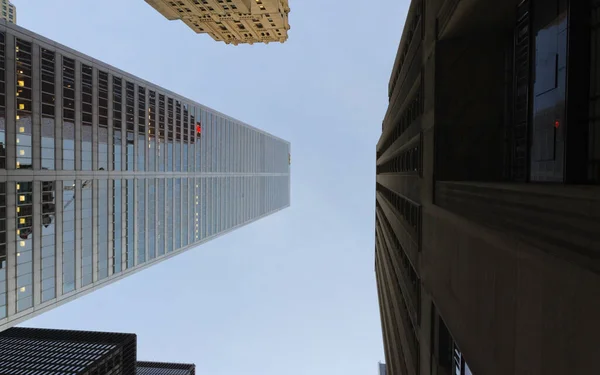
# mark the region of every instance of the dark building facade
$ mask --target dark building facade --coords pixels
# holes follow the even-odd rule
[[[600,303],[595,302],[600,286],[600,80],[598,54],[600,19],[600,0],[412,0],[389,84],[389,103],[377,149],[376,216],[376,247],[375,266],[388,374],[524,374],[531,375],[599,373]]]
[[[138,361],[136,366],[137,370],[136,374],[139,375],[195,375],[195,365],[191,364],[175,364],[171,363],[151,362],[142,362]]]
[[[150,362],[137,362],[137,339],[135,334],[95,332],[24,328],[11,328],[0,333],[0,374],[25,374],[32,375],[55,374],[126,375],[195,375],[195,368],[194,364],[181,364]]]

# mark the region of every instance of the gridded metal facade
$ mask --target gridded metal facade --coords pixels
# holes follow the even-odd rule
[[[0,374],[26,374],[30,375],[55,374],[91,374],[104,375],[113,374],[134,375],[136,368],[136,335],[130,334],[37,329],[27,328],[13,328],[0,333]]]
[[[0,25],[0,197],[0,331],[34,315],[234,229],[289,206],[290,194],[289,143],[194,102],[13,25]]]
[[[170,363],[148,362],[137,362],[137,375],[195,375],[195,365],[191,364],[176,364]]]
[[[135,334],[97,332],[23,328],[12,328],[0,333],[0,374],[6,374],[49,375],[53,374],[68,375],[184,375],[195,375],[195,364],[164,363],[160,362],[137,362],[137,342]]]

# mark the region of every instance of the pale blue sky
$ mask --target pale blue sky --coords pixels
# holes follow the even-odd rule
[[[214,41],[206,35],[197,35],[180,22],[168,22],[142,0],[12,0],[17,6],[19,25],[274,134],[292,142],[292,207],[26,322],[25,326],[138,333],[138,358],[145,360],[195,362],[198,374],[223,375],[376,375],[378,361],[384,358],[374,273],[375,148],[387,104],[387,85],[402,30],[408,1],[380,0],[361,1],[290,0],[290,40],[284,44],[229,46]]]

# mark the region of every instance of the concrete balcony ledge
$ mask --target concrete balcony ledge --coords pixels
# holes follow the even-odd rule
[[[522,241],[530,244],[542,250],[600,274],[600,186],[576,186],[560,185],[463,182],[437,181],[435,189],[435,204],[447,210],[483,225],[507,232]]]

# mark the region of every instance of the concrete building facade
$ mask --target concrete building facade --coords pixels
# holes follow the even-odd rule
[[[287,40],[290,27],[288,17],[290,10],[287,0],[180,0],[176,1],[166,0],[144,0],[169,20],[180,20],[197,33],[207,33],[215,40],[235,45],[244,44],[279,42],[283,43]]]
[[[10,1],[6,0],[2,0],[1,2],[2,10],[1,8],[0,18],[10,23],[12,23],[16,24],[17,22],[17,10],[15,6]]]
[[[0,25],[0,199],[0,331],[38,314],[289,206],[290,190],[289,143],[274,136],[12,24]]]
[[[375,264],[388,375],[510,374],[545,375],[598,373],[600,304],[594,301],[600,287],[600,76],[598,72],[600,0],[521,0],[499,1],[477,0],[412,0],[389,84],[389,106],[383,121],[381,137],[377,145],[376,239]]]

